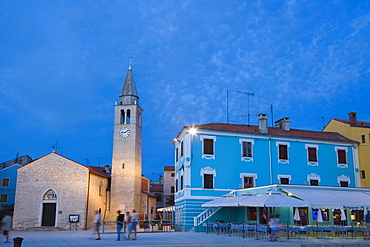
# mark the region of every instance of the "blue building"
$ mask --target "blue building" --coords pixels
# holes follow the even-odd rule
[[[1,181],[0,188],[0,205],[10,205],[14,204],[15,198],[16,185],[17,175],[17,169],[31,162],[32,160],[30,156],[26,155],[20,156],[19,158],[18,153],[16,157],[17,158],[1,163],[0,164],[0,183]]]
[[[175,170],[176,176],[175,187],[175,222],[177,229],[187,231],[194,227],[194,218],[204,211],[202,204],[235,190],[275,184],[346,187],[359,187],[359,175],[357,147],[358,143],[337,133],[290,129],[290,118],[283,118],[275,122],[276,127],[268,127],[267,114],[259,114],[259,126],[219,123],[213,123],[201,125],[183,127],[174,141],[175,149]]]

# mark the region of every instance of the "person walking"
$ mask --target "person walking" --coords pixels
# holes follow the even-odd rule
[[[134,235],[132,240],[136,240],[137,232],[138,217],[138,213],[137,215],[136,210],[133,210],[132,221],[132,226],[131,230],[132,230]]]
[[[12,228],[12,216],[10,214],[6,213],[5,212],[4,216],[1,221],[1,229],[3,230],[3,234],[5,237],[6,241],[3,243],[9,243],[9,233]]]
[[[132,218],[129,212],[127,210],[126,215],[126,232],[127,236],[126,240],[130,240],[131,231],[132,223]]]
[[[121,231],[123,227],[124,223],[124,214],[121,214],[121,211],[119,210],[118,209],[117,214],[118,214],[116,223],[117,229],[117,240],[115,241],[120,241]]]
[[[268,241],[274,241],[274,236],[275,238],[273,229],[274,225],[274,215],[270,214],[268,221]]]
[[[370,240],[370,211],[367,211],[367,214],[365,216],[365,235],[364,239],[366,240]]]
[[[97,233],[98,238],[94,239],[96,240],[100,240],[100,232],[101,216],[101,209],[100,209],[96,211],[96,214],[94,222],[95,223],[95,227],[94,231],[98,232]]]

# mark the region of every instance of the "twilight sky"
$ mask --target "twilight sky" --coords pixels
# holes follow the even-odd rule
[[[231,0],[173,1],[153,0],[133,1],[119,0],[104,1],[58,0],[52,1],[2,0],[0,7],[0,162],[15,158],[16,154],[30,156],[35,159],[50,153],[56,143],[58,153],[85,165],[100,165],[111,164],[113,137],[113,106],[121,91],[129,63],[129,55],[133,57],[132,66],[141,106],[144,110],[143,121],[143,175],[156,180],[164,165],[173,165],[173,139],[184,125],[227,122],[227,94],[228,90],[229,123],[248,124],[248,96],[237,91],[255,94],[249,97],[251,124],[257,125],[257,113],[267,113],[271,124],[271,105],[273,105],[273,121],[290,116],[292,128],[320,131],[331,118],[348,119],[347,112],[357,112],[358,120],[369,121],[370,69],[370,1],[325,1]]]

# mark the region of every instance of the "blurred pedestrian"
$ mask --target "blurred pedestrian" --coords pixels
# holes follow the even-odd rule
[[[9,243],[9,232],[11,231],[12,227],[12,216],[10,214],[6,213],[5,212],[4,216],[1,221],[1,229],[3,230],[3,234],[5,237],[6,241],[3,243]]]

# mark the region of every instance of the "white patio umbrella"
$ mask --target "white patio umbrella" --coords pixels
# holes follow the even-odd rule
[[[347,219],[346,218],[346,214],[344,209],[342,209],[341,212],[341,221],[346,221]]]
[[[222,205],[224,205],[229,201],[234,198],[235,198],[235,196],[230,194],[227,194],[215,199],[211,201],[205,203],[200,206],[203,207],[222,207]]]
[[[321,209],[318,209],[317,223],[318,222],[323,222],[322,214]]]
[[[299,221],[300,221],[300,216],[298,208],[296,206],[294,216],[294,220]]]
[[[252,196],[240,201],[239,206],[261,207],[309,207],[311,203],[304,201],[300,200],[293,197],[288,196],[278,191],[274,190],[270,190],[266,193],[261,195],[256,196]]]

